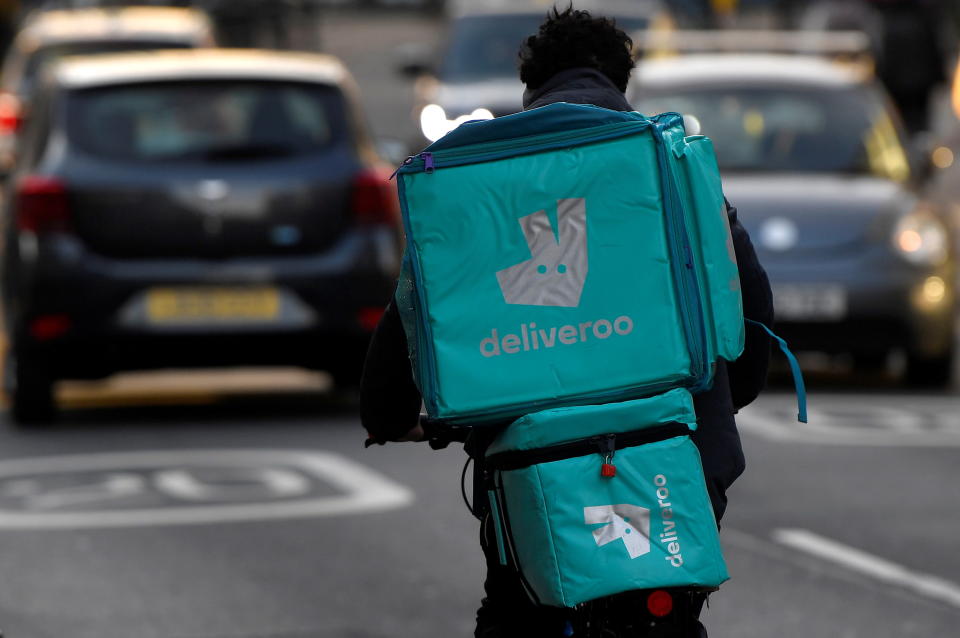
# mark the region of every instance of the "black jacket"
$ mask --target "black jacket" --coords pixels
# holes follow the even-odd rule
[[[719,361],[712,389],[694,397],[699,426],[693,438],[700,451],[708,488],[717,518],[721,518],[726,506],[726,490],[744,470],[744,458],[734,417],[735,411],[754,400],[764,386],[770,351],[770,338],[758,327],[746,324],[746,345],[743,355],[731,365]],[[417,424],[422,399],[414,383],[407,351],[407,342],[396,306],[391,302],[372,337],[361,384],[361,421],[373,439],[384,441],[400,438]],[[632,110],[622,94],[603,74],[591,69],[570,69],[559,74],[537,90],[524,94],[524,107],[529,109],[560,101],[594,105],[617,110]],[[767,277],[757,258],[747,233],[738,220],[736,209],[728,205],[728,213],[740,274],[745,316],[771,326],[773,318],[772,297]],[[482,453],[494,433],[478,429],[477,434],[467,446],[473,456]]]

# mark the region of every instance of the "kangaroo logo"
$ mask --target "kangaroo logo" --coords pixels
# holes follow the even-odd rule
[[[557,232],[555,236],[549,218],[544,209],[520,218],[519,222],[532,255],[531,259],[497,272],[498,281],[506,303],[524,305],[570,307],[578,307],[588,270],[586,215],[585,198],[574,198],[557,200]]]
[[[592,531],[596,545],[601,547],[619,539],[623,542],[631,559],[637,558],[650,552],[650,511],[644,508],[627,504],[584,507],[584,519],[586,525],[603,524]]]

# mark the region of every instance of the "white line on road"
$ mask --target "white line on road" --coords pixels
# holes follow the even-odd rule
[[[231,449],[227,450],[177,450],[109,453],[0,460],[0,482],[7,480],[9,489],[0,494],[9,497],[23,496],[28,504],[37,500],[29,488],[43,477],[87,481],[82,490],[90,493],[89,506],[99,501],[102,507],[74,511],[51,511],[43,508],[33,511],[0,508],[0,529],[64,529],[209,524],[364,514],[408,506],[414,499],[413,492],[369,468],[337,454],[321,451]],[[102,506],[116,500],[116,484],[98,477],[137,470],[162,480],[155,486],[183,499],[183,493],[169,490],[169,471],[185,472],[190,466],[200,468],[220,468],[245,471],[244,476],[261,476],[260,487],[266,494],[256,496],[251,502],[217,503],[186,507],[167,504],[129,509],[109,509]],[[277,489],[278,473],[288,474],[293,469],[334,489],[335,495],[294,494]],[[188,502],[192,503],[204,494],[193,488]],[[56,490],[73,495],[73,487]]]
[[[960,585],[936,576],[913,571],[905,567],[855,548],[802,529],[779,529],[772,532],[773,539],[780,544],[839,565],[882,582],[904,588],[929,598],[944,602],[955,607],[960,607]]]
[[[776,442],[795,442],[811,444],[842,445],[869,447],[960,447],[960,418],[955,414],[956,405],[945,406],[933,419],[933,424],[928,426],[920,414],[914,414],[907,408],[872,407],[861,403],[851,403],[862,413],[855,419],[848,414],[838,414],[839,410],[830,411],[811,408],[809,412],[809,423],[803,424],[756,407],[751,407],[737,414],[737,422],[742,432],[748,433]]]

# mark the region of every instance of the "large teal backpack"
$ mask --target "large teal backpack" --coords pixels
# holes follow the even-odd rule
[[[681,117],[673,112],[653,117],[590,106],[560,103],[488,121],[466,123],[399,167],[398,181],[407,245],[396,299],[408,338],[415,376],[430,417],[468,424],[501,421],[555,406],[622,401],[682,386],[695,393],[710,387],[717,359],[735,360],[743,350],[744,326],[737,267],[712,143],[704,136],[685,136]]]

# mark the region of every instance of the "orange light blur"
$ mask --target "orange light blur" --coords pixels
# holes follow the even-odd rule
[[[960,61],[959,59],[955,73],[952,90],[952,103],[953,109],[957,117],[960,118]]]
[[[899,246],[904,252],[911,253],[918,251],[922,246],[923,240],[920,234],[915,230],[910,229],[902,232],[898,238]]]

